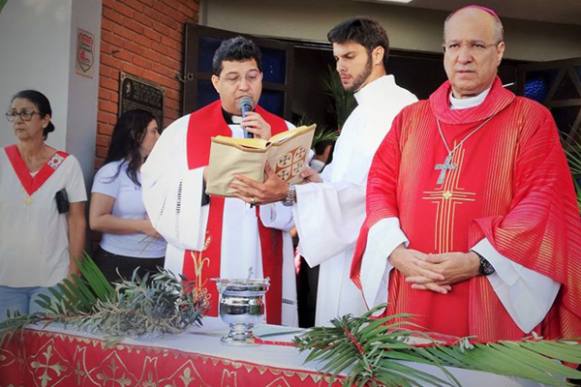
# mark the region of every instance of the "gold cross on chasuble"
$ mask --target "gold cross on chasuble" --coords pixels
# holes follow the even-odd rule
[[[436,212],[434,232],[434,248],[437,253],[443,253],[452,251],[454,239],[454,228],[455,212],[458,206],[465,202],[471,202],[475,201],[475,192],[466,192],[459,185],[459,180],[462,170],[462,165],[464,158],[464,149],[460,148],[455,151],[452,159],[453,169],[448,169],[448,173],[445,174],[439,189],[430,191],[424,191],[422,199],[432,202],[436,207]]]

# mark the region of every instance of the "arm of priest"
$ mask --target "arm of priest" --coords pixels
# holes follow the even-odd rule
[[[186,138],[189,116],[184,116],[176,121],[166,128],[152,150],[141,170],[141,176],[144,204],[150,220],[155,228],[173,247],[192,250],[201,250],[204,246],[208,212],[208,205],[203,201],[204,167],[189,170],[187,162]]]
[[[276,215],[280,222],[286,221],[288,226],[292,226],[293,220],[299,234],[301,254],[305,257],[309,265],[313,267],[354,245],[359,228],[364,219],[365,195],[365,187],[349,182],[330,183],[324,181],[325,177],[330,175],[332,168],[332,163],[324,171],[321,176],[308,167],[301,174],[309,184],[301,184],[293,186],[297,196],[290,200],[289,195],[289,185],[283,181],[271,170],[267,167],[266,174],[267,178],[263,184],[243,176],[238,176],[231,186],[237,190],[236,196],[250,203],[271,203],[278,202],[275,207],[270,207],[271,212],[285,208],[279,201],[285,201],[287,205],[292,206],[292,217],[288,217],[291,213],[287,212],[282,215]],[[326,230],[322,234],[319,230]]]
[[[398,141],[398,129],[392,130],[376,154],[369,174],[367,196],[367,216],[359,237],[351,271],[351,278],[361,290],[369,306],[384,303],[387,298],[389,272],[394,268],[400,271],[415,288],[446,294],[455,283],[469,279],[479,274],[479,261],[477,253],[490,262],[495,271],[487,277],[496,294],[515,322],[524,332],[529,332],[542,321],[551,307],[560,288],[560,283],[546,273],[520,263],[517,259],[511,259],[508,254],[503,254],[494,247],[495,240],[487,237],[494,232],[488,233],[471,248],[469,252],[454,252],[437,255],[429,255],[407,248],[408,240],[399,223],[396,193],[400,156],[400,147]],[[518,215],[518,204],[503,218],[508,219]],[[493,222],[498,225],[504,222]],[[527,231],[523,230],[523,238]]]

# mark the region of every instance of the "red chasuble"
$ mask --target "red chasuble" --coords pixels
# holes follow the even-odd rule
[[[215,283],[208,279],[220,277],[221,240],[224,205],[224,197],[211,196],[207,229],[208,244],[206,250],[199,252],[186,250],[184,256],[183,275],[189,279],[195,279],[195,267],[202,265],[205,258],[209,259],[209,267],[204,267],[204,286],[210,295],[210,308],[208,315],[217,316],[219,299]],[[187,153],[189,170],[208,165],[210,150],[211,138],[218,135],[231,136],[231,131],[224,119],[219,100],[195,112],[190,115],[187,137]],[[258,218],[264,277],[270,277],[270,288],[266,295],[267,322],[271,324],[281,324],[282,302],[282,231],[265,227]],[[283,119],[257,106],[255,111],[260,114],[271,127],[272,135],[288,130],[286,123]]]
[[[409,247],[426,253],[466,252],[484,237],[504,256],[561,284],[559,294],[546,318],[534,330],[546,338],[581,336],[581,224],[571,177],[552,116],[546,108],[530,100],[516,96],[503,88],[498,78],[485,101],[478,107],[459,110],[449,109],[450,84],[446,82],[427,100],[419,102],[403,110],[394,122],[391,130],[376,153],[369,175],[367,191],[367,217],[358,240],[350,277],[361,288],[358,277],[369,228],[383,218],[396,217],[410,242]],[[416,316],[416,322],[430,331],[460,336],[473,335],[484,341],[503,339],[519,339],[526,335],[513,323],[485,276],[478,276],[452,286],[452,291],[446,295],[412,289],[397,270],[392,270],[390,276],[387,314],[409,312]],[[447,171],[442,183],[437,184],[441,171],[435,169],[436,164],[442,164],[448,153],[438,132],[436,117],[451,149],[476,127],[491,118],[486,124],[463,143],[453,154],[455,169]]]

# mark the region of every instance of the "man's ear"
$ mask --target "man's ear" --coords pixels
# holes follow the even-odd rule
[[[502,61],[506,46],[505,45],[504,41],[500,41],[502,42],[499,42],[496,48],[497,54],[497,65],[500,65],[501,61]]]
[[[371,51],[372,61],[373,65],[378,65],[383,64],[383,60],[385,53],[385,49],[381,46],[377,46]]]
[[[219,85],[220,80],[218,76],[213,74],[211,77],[211,81],[213,85],[213,86],[218,94],[220,94]]]

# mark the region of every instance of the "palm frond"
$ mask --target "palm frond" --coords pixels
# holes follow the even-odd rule
[[[81,275],[75,274],[53,287],[49,288],[50,296],[42,295],[37,302],[44,312],[27,316],[15,315],[0,324],[0,341],[11,337],[18,330],[28,324],[41,322],[48,323],[57,322],[75,326],[87,331],[101,333],[110,338],[141,335],[151,333],[157,334],[181,332],[190,325],[201,325],[201,320],[208,306],[208,295],[202,292],[191,291],[192,283],[175,277],[172,273],[162,270],[150,277],[148,273],[140,279],[136,268],[130,281],[123,280],[113,287],[89,256],[85,255],[83,259],[77,263]]]
[[[294,340],[301,351],[309,351],[306,361],[319,361],[323,364],[322,371],[336,375],[350,369],[343,386],[359,385],[416,386],[432,385],[458,386],[460,382],[444,367],[455,367],[523,378],[549,385],[567,385],[566,379],[581,379],[581,373],[561,363],[581,364],[581,344],[575,341],[554,341],[534,339],[519,341],[502,341],[491,343],[473,343],[466,337],[442,343],[437,336],[417,333],[410,329],[419,328],[409,321],[410,316],[402,314],[376,318],[372,315],[386,307],[381,305],[358,317],[349,315],[333,320],[331,327],[314,327]],[[438,367],[446,377],[438,377],[412,367],[407,362],[423,363]],[[414,338],[430,339],[429,344],[414,345],[409,342]]]

